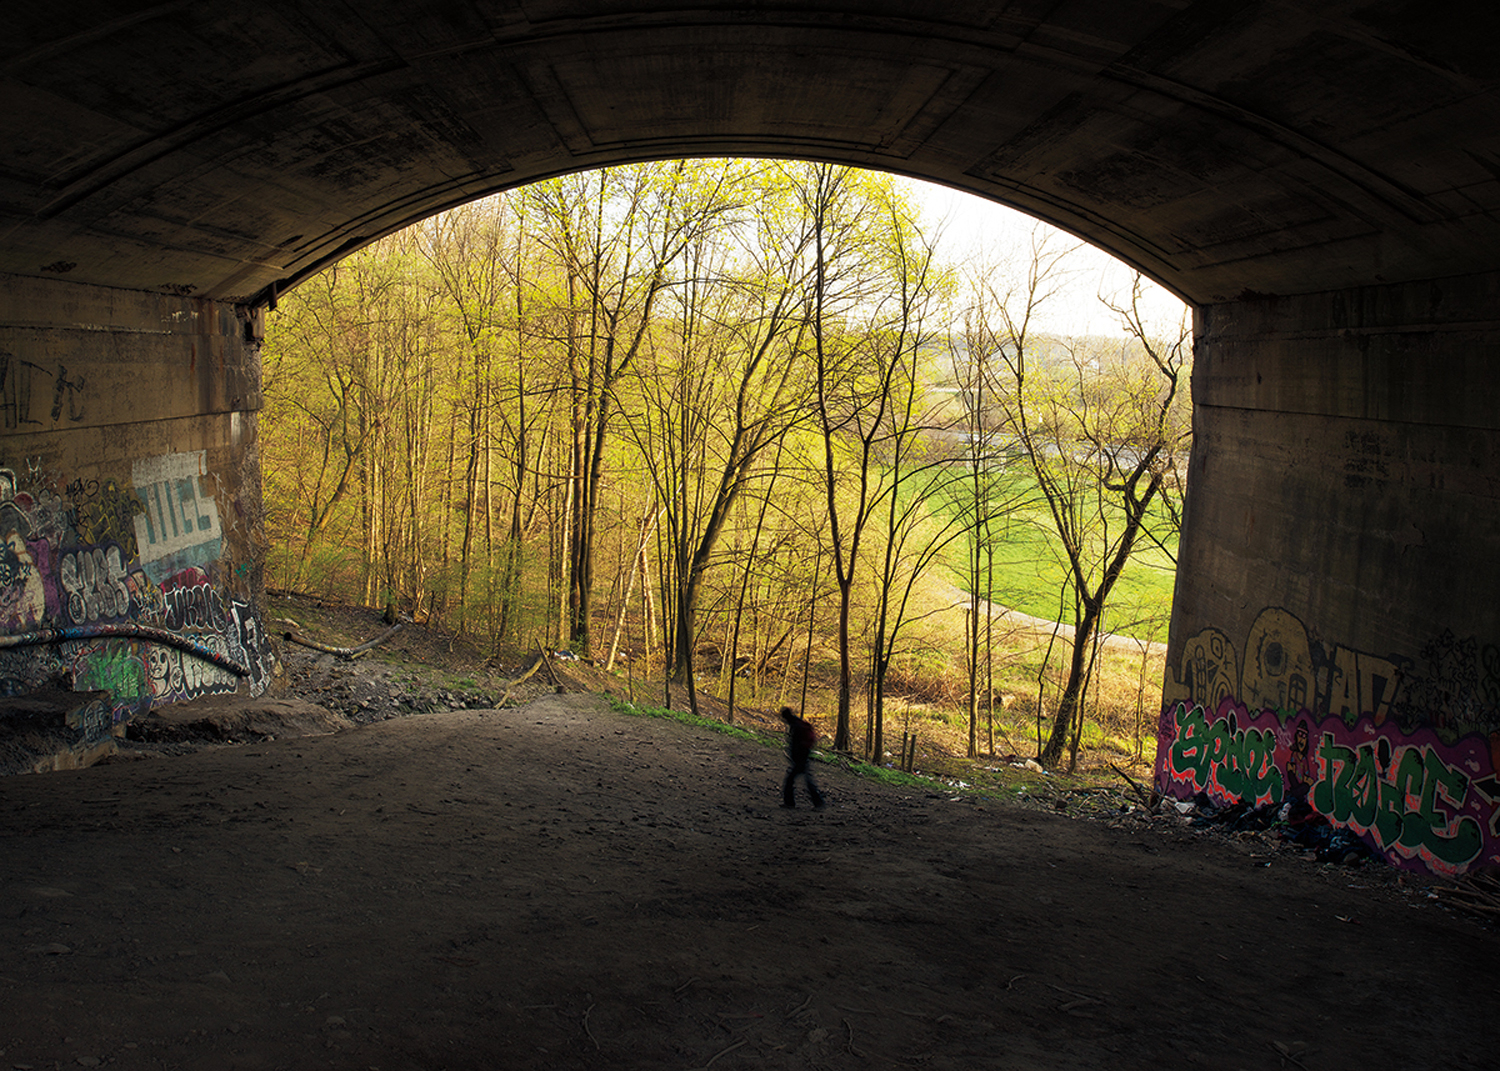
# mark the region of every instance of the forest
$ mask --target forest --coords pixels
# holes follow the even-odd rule
[[[811,162],[683,159],[567,175],[456,208],[367,246],[282,297],[267,324],[260,430],[270,586],[384,608],[478,640],[489,650],[566,650],[642,681],[675,682],[740,705],[827,704],[834,750],[879,761],[904,747],[917,718],[953,726],[968,755],[1027,752],[1049,766],[1075,760],[1087,734],[1119,738],[1137,755],[1153,736],[1190,432],[1188,326],[1154,333],[1140,310],[1143,281],[1114,306],[1118,336],[1063,337],[1037,328],[1069,272],[1070,242],[1038,228],[1027,247],[993,260],[946,255],[943,234],[892,176]]]

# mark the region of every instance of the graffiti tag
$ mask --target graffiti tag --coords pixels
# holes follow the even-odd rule
[[[1222,801],[1228,799],[1249,801],[1258,806],[1280,804],[1285,793],[1282,775],[1275,762],[1276,739],[1274,731],[1257,729],[1232,730],[1228,718],[1221,717],[1209,722],[1201,706],[1179,704],[1175,716],[1177,730],[1170,752],[1170,767],[1173,777],[1189,779],[1196,789]]]
[[[59,565],[59,581],[65,593],[68,618],[76,625],[120,618],[129,614],[130,600],[122,551],[117,545],[81,550],[63,555]]]
[[[157,583],[186,566],[203,565],[218,558],[222,548],[222,532],[218,511],[213,496],[202,488],[202,478],[207,475],[205,451],[167,455],[134,463],[132,478],[141,509],[132,517],[140,561]]]
[[[66,367],[58,362],[54,373],[49,367],[0,351],[0,408],[6,429],[60,422],[65,415],[70,422],[80,422],[84,417],[84,400],[85,378],[80,375],[70,376]],[[47,422],[42,419],[43,412],[48,416]]]
[[[1445,763],[1431,747],[1408,746],[1399,749],[1383,764],[1375,742],[1352,748],[1335,743],[1332,733],[1325,733],[1318,749],[1321,773],[1312,795],[1313,808],[1336,823],[1370,835],[1382,850],[1395,849],[1410,859],[1413,855],[1451,867],[1465,865],[1477,857],[1483,846],[1483,832],[1472,816],[1455,817],[1445,806],[1455,811],[1463,805],[1469,786],[1469,777]]]

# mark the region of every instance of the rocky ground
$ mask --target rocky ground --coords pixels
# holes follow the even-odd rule
[[[887,785],[829,763],[816,768],[832,802],[824,812],[778,806],[782,761],[772,734],[732,735],[616,710],[598,689],[619,684],[569,664],[536,674],[495,710],[521,666],[454,664],[414,630],[378,656],[353,662],[285,645],[283,687],[265,704],[164,712],[110,761],[86,770],[0,780],[0,1068],[534,1068],[1301,1068],[1492,1068],[1496,930],[1446,906],[1432,883],[1371,864],[1321,863],[1270,835],[1172,812],[1152,816],[1114,789],[1041,783],[1004,795],[959,791],[941,783]]]

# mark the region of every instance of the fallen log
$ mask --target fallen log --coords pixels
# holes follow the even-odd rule
[[[548,661],[545,651],[539,647],[536,658],[532,662],[521,674],[507,685],[506,690],[497,706],[502,708],[509,702],[513,690],[532,676]],[[549,674],[552,672],[549,665]]]
[[[405,627],[405,622],[400,622],[373,639],[357,646],[348,648],[331,646],[299,636],[293,629],[282,633],[282,638],[291,643],[348,660],[356,658],[381,644]]]

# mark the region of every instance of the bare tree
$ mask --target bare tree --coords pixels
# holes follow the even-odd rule
[[[1014,437],[1039,489],[1065,560],[1073,614],[1073,633],[1069,665],[1049,737],[1038,758],[1043,764],[1056,764],[1068,748],[1075,763],[1083,708],[1106,606],[1140,540],[1165,541],[1159,529],[1171,526],[1176,513],[1163,505],[1178,485],[1178,467],[1190,433],[1179,389],[1191,338],[1184,323],[1175,338],[1161,343],[1150,336],[1140,314],[1141,283],[1138,277],[1129,304],[1118,310],[1134,344],[1117,346],[1113,353],[1091,344],[1044,344],[1028,329],[1057,263],[1038,256],[1023,288],[992,305],[998,328],[989,340],[1002,374],[995,401],[1007,433]]]
[[[676,161],[666,165],[640,165],[602,170],[587,176],[568,176],[527,188],[526,195],[541,225],[537,239],[553,253],[565,277],[568,307],[563,336],[566,343],[572,448],[568,494],[569,520],[564,538],[567,594],[566,638],[585,649],[589,648],[596,524],[606,448],[616,407],[618,386],[645,344],[658,298],[675,282],[672,273],[688,246],[735,206],[728,194],[731,163]]]
[[[671,680],[692,686],[698,601],[734,504],[754,477],[760,456],[801,418],[799,339],[806,326],[799,312],[800,278],[795,274],[799,251],[797,237],[775,232],[779,222],[764,215],[750,227],[755,236],[736,259],[727,248],[696,240],[687,250],[689,270],[682,286],[672,292],[678,320],[670,344],[652,345],[636,380],[642,403],[626,422],[645,462],[662,512],[666,548],[663,600],[672,605],[668,650]]]

